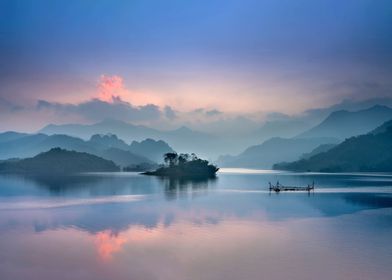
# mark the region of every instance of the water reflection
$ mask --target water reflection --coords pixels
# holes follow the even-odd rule
[[[186,198],[190,195],[195,196],[206,194],[208,194],[208,189],[216,184],[217,179],[216,177],[210,178],[177,178],[159,177],[159,179],[163,185],[166,199],[171,200],[177,199]]]
[[[392,207],[392,195],[388,194],[377,194],[363,195],[356,193],[352,194],[348,194],[343,196],[346,201],[351,204],[360,206],[364,206],[368,209],[370,209],[387,208]]]
[[[392,233],[392,188],[390,176],[303,174],[259,173],[220,173],[217,180],[171,180],[133,174],[92,174],[62,178],[0,176],[0,270],[2,279],[40,279],[110,279],[260,279],[261,274],[266,279],[343,279],[376,279],[387,279],[391,272],[387,263],[392,256],[392,246],[389,240]],[[284,193],[268,196],[268,181],[273,181],[277,178],[288,184],[303,185],[314,180],[320,187],[310,196],[305,193]]]
[[[261,277],[269,279],[389,279],[391,270],[389,265],[391,245],[388,238],[392,232],[390,227],[381,227],[378,223],[380,212],[373,212],[335,219],[310,219],[281,222],[271,222],[265,219],[244,219],[228,218],[217,224],[205,223],[201,225],[190,222],[189,217],[183,216],[175,223],[168,226],[160,222],[152,229],[136,225],[115,233],[108,230],[92,233],[72,228],[62,228],[55,230],[49,230],[35,234],[24,233],[15,235],[5,232],[1,234],[0,262],[3,279],[81,279],[168,279],[172,280],[189,279],[257,279]],[[25,251],[34,252],[33,258],[29,255]],[[383,215],[390,219],[392,214]],[[22,268],[21,264],[30,264]],[[6,267],[3,260],[8,260]],[[377,240],[373,237],[377,232]]]
[[[128,240],[124,235],[123,233],[115,233],[109,230],[104,230],[106,231],[98,232],[95,236],[95,245],[96,245],[99,257],[104,261],[108,261],[112,260],[114,254],[122,249],[122,247]]]
[[[11,196],[17,197],[34,195],[40,197],[44,196],[65,197],[90,197],[114,195],[152,194],[160,191],[161,185],[156,177],[144,176],[133,173],[114,173],[98,174],[83,174],[75,175],[53,176],[23,175],[25,176],[13,175],[0,175],[0,197]]]

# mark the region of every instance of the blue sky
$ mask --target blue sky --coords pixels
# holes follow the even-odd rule
[[[117,1],[87,0],[82,1],[0,0],[0,109],[11,117],[16,108],[27,108],[31,115],[38,100],[52,103],[77,105],[99,97],[99,88],[103,77],[120,77],[122,84],[113,94],[133,106],[153,104],[161,108],[168,106],[174,110],[189,112],[200,108],[238,114],[271,111],[294,114],[310,108],[327,106],[345,99],[360,99],[391,96],[392,58],[392,2],[365,0],[263,0],[135,1]],[[49,122],[51,114],[47,114],[36,118]],[[72,118],[83,120],[79,115]],[[20,116],[23,110],[16,110]]]

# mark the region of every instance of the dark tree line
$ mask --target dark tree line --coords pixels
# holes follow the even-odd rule
[[[190,154],[186,153],[176,154],[178,153],[167,153],[165,154],[164,155],[164,161],[167,165],[172,166],[178,165],[182,165],[186,163],[192,161],[196,161],[200,159],[193,153]]]

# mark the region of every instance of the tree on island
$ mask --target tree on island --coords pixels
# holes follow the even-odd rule
[[[178,159],[178,154],[176,153],[170,153],[172,152],[164,154],[164,162],[168,164],[170,166],[174,166]]]
[[[148,175],[152,175],[174,177],[214,177],[219,168],[211,164],[206,160],[201,159],[197,157],[194,153],[190,154],[184,153],[180,154],[174,153],[165,153],[164,158],[165,166],[161,167],[156,170],[151,172],[146,172],[142,174]]]

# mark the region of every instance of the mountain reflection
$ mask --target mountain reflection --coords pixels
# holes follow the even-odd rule
[[[51,196],[73,196],[92,197],[106,195],[117,195],[140,194],[150,194],[158,192],[161,184],[156,178],[144,176],[134,173],[114,173],[98,174],[79,174],[71,175],[49,176],[35,175],[33,174],[21,176],[11,176],[12,179],[21,181],[25,184],[26,182],[35,186],[35,189],[40,189],[40,191]]]
[[[53,196],[62,196],[83,194],[92,196],[101,195],[105,195],[151,193],[159,192],[162,188],[164,191],[164,195],[167,200],[171,200],[185,198],[191,195],[194,197],[208,193],[208,189],[216,184],[218,178],[164,178],[158,177],[154,178],[136,175],[128,177],[119,177],[113,174],[112,176],[108,175],[105,176],[97,174],[87,174],[83,175],[46,176],[38,175],[29,175],[23,176],[24,179],[33,182],[49,194]]]
[[[392,198],[390,195],[380,194],[365,195],[357,194],[352,194],[348,195],[345,195],[344,198],[347,202],[353,205],[363,206],[369,209],[387,208],[392,207]]]
[[[287,193],[269,196],[266,186],[271,179],[270,175],[219,174],[219,179],[193,180],[161,178],[124,173],[115,173],[111,174],[92,174],[58,177],[42,177],[0,176],[0,230],[6,230],[18,227],[32,227],[34,232],[39,233],[54,229],[67,228],[75,228],[94,234],[105,232],[113,236],[131,227],[142,227],[147,230],[154,230],[160,224],[166,227],[173,225],[181,218],[196,224],[216,224],[231,218],[242,220],[256,220],[264,219],[271,222],[304,218],[333,217],[349,214],[369,209],[392,207],[392,197],[388,187],[379,187],[379,182],[384,180],[390,182],[385,176],[375,177],[366,182],[369,187],[375,181],[378,186],[370,194],[367,187],[351,187],[357,180],[351,180],[352,176],[325,176],[315,180],[320,186],[310,198],[306,193]],[[311,180],[306,177],[298,179],[295,175],[288,175],[284,178],[287,184],[302,184]],[[346,186],[331,189],[327,186],[335,186],[335,182],[348,182]],[[112,242],[110,238],[103,235],[102,241]],[[322,186],[326,186],[323,191]]]
[[[60,175],[56,176],[46,175],[37,175],[32,174],[24,176],[24,178],[32,181],[53,195],[60,195],[81,190],[86,188],[86,186],[93,185],[97,183],[102,180],[102,177],[94,176],[70,175]]]

